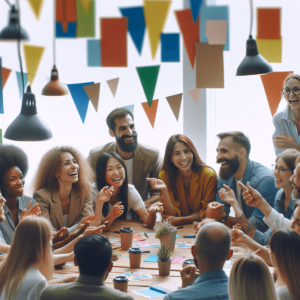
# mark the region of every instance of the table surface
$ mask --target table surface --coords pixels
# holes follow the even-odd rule
[[[145,280],[138,281],[134,280],[129,280],[128,293],[135,299],[147,299],[131,292],[132,291],[147,288],[153,285],[161,286],[173,290],[177,290],[181,285],[180,271],[182,268],[182,263],[171,263],[171,269],[170,276],[158,276],[158,264],[153,262],[144,262],[144,260],[152,254],[156,254],[158,249],[159,248],[145,248],[138,246],[145,251],[150,251],[150,253],[143,253],[142,258],[141,267],[138,269],[134,269],[130,268],[128,253],[129,252],[117,249],[112,252],[120,255],[118,260],[114,261],[112,270],[105,282],[105,285],[113,288],[113,284],[112,279],[117,276],[121,275],[125,273],[137,272],[151,275],[152,277]],[[144,232],[151,232],[155,233],[159,227],[160,222],[157,222],[155,227],[153,229],[149,229],[139,221],[115,220],[113,224],[106,233],[102,233],[110,239],[112,243],[117,243],[121,236],[113,231],[118,231],[123,227],[132,227],[134,230],[134,234],[144,237]],[[184,259],[194,258],[191,253],[190,245],[195,242],[195,238],[183,238],[184,235],[195,235],[195,231],[192,224],[182,226],[185,227],[176,231],[180,238],[176,238],[176,245],[172,258],[179,257],[184,257]],[[247,255],[250,251],[244,247],[232,245],[231,249],[233,249],[233,257],[224,266],[224,270],[229,277],[229,275],[234,260],[241,256]],[[78,273],[78,267],[72,266],[69,263],[68,266],[64,266],[60,269],[55,271],[54,275],[63,277],[65,274]],[[142,242],[152,242],[160,245],[160,241],[153,235],[149,235],[149,238]],[[176,247],[186,245],[186,248],[176,248]],[[117,244],[112,244],[116,247],[120,246]],[[141,242],[133,242],[133,246],[137,243]],[[162,299],[163,297],[155,298],[156,299]]]

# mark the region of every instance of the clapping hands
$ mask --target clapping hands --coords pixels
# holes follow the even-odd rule
[[[153,190],[154,189],[159,190],[163,190],[167,188],[166,184],[162,180],[155,178],[146,178],[146,179],[150,184]]]
[[[21,222],[24,218],[24,217],[32,215],[41,216],[41,211],[38,203],[36,203],[31,209],[32,203],[32,201],[28,201],[30,202],[27,205],[27,209],[24,209],[21,214],[20,221]]]
[[[148,208],[148,212],[151,213],[162,213],[164,209],[163,208],[163,203],[157,202],[153,204]]]

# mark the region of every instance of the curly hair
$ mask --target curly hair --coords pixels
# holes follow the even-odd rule
[[[89,164],[85,158],[75,149],[72,147],[64,146],[62,147],[56,147],[48,151],[42,158],[40,163],[33,183],[34,191],[47,187],[51,190],[58,190],[59,188],[58,182],[55,176],[62,162],[61,158],[61,154],[67,152],[73,155],[77,162],[79,166],[78,182],[73,184],[73,188],[78,192],[79,196],[83,199],[92,192],[90,186],[94,179],[94,175],[92,170]]]
[[[3,182],[6,172],[11,168],[17,166],[22,172],[24,176],[25,176],[28,170],[28,160],[27,156],[23,150],[18,147],[11,145],[0,145],[0,187],[3,186]]]

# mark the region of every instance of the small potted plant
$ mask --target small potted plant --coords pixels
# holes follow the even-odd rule
[[[161,223],[160,227],[156,233],[156,238],[160,239],[161,245],[166,244],[166,246],[170,248],[171,251],[174,251],[175,247],[176,236],[177,234],[177,229],[169,222],[165,220],[164,219]]]
[[[167,244],[162,244],[157,253],[158,261],[159,276],[168,276],[170,275],[171,261],[171,256],[173,253],[168,246],[165,245]]]

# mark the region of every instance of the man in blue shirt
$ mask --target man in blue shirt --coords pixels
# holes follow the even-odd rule
[[[242,195],[242,191],[237,182],[241,182],[245,185],[249,182],[250,186],[257,190],[272,207],[274,207],[274,200],[278,190],[275,186],[275,178],[272,171],[268,168],[256,162],[250,160],[249,157],[251,147],[249,139],[241,132],[236,131],[234,132],[226,132],[218,134],[220,141],[217,148],[217,163],[221,164],[219,172],[220,179],[219,177],[217,184],[217,190],[216,201],[221,204],[218,204],[214,202],[209,204],[207,211],[206,216],[217,220],[230,227],[239,222],[237,218],[228,217],[230,210],[230,204],[223,202],[219,195],[219,191],[224,188],[224,184],[228,186],[233,190],[240,207],[243,212],[243,217],[249,220],[254,227],[262,232],[266,231],[269,227],[263,222],[264,214],[256,207],[254,208],[247,205]]]
[[[208,300],[216,300],[218,299],[229,300],[228,291],[228,278],[223,269],[225,262],[230,252],[231,238],[229,230],[223,224],[215,222],[211,222],[202,226],[199,231],[196,238],[195,244],[192,248],[192,253],[194,257],[195,264],[199,270],[199,274],[196,273],[196,266],[190,266],[186,267],[181,271],[182,287],[180,290],[169,293],[164,298],[164,300],[180,300],[184,299],[195,300],[199,300],[203,299]]]

